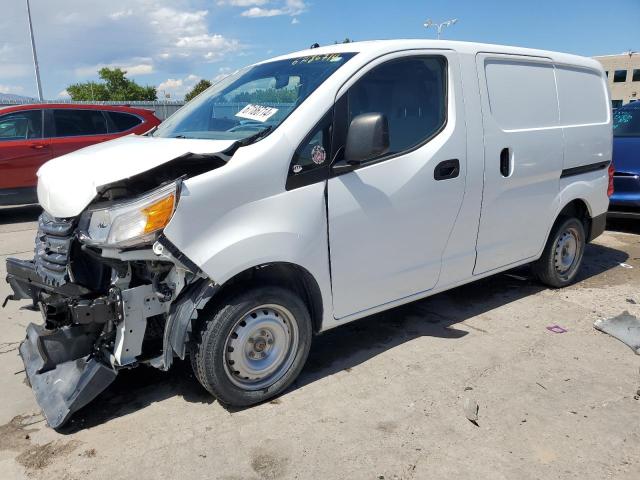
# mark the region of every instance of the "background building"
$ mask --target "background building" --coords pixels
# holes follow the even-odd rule
[[[607,73],[613,109],[627,103],[640,100],[640,52],[631,52],[632,51],[622,54],[593,57],[600,62]]]

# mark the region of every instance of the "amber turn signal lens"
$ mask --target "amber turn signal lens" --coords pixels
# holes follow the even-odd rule
[[[144,234],[154,232],[166,226],[173,215],[175,204],[175,193],[172,193],[164,198],[143,209],[143,213],[146,217],[146,224],[144,230]]]

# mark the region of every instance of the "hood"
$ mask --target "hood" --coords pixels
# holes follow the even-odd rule
[[[95,197],[99,188],[104,185],[128,178],[156,167],[188,153],[201,154],[214,154],[223,152],[233,144],[234,140],[205,140],[145,137],[131,135],[107,142],[94,145],[51,160],[42,166],[38,172],[38,199],[41,206],[54,217],[63,218],[78,216]]]
[[[640,137],[614,137],[613,146],[613,163],[616,172],[622,172],[627,173],[640,174]]]

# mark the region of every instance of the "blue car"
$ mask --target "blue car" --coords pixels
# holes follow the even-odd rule
[[[619,108],[614,112],[613,127],[614,140],[613,145],[614,192],[610,199],[610,203],[608,216],[616,218],[633,218],[640,219],[640,100]]]

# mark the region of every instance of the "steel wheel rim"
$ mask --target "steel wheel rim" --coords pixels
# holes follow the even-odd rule
[[[554,264],[557,273],[565,278],[568,277],[574,268],[581,254],[581,249],[580,234],[576,228],[570,227],[559,235],[554,250]]]
[[[232,328],[225,343],[224,362],[226,375],[234,385],[244,390],[258,390],[263,389],[275,383],[282,378],[292,365],[298,349],[299,339],[298,327],[294,317],[289,310],[280,305],[266,304],[252,309],[245,314]]]

